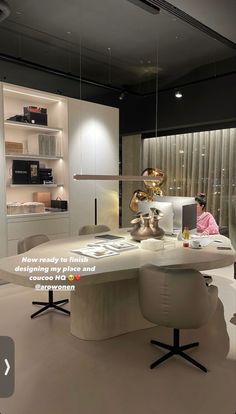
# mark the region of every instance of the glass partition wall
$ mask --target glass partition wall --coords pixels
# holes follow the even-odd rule
[[[119,108],[120,112],[120,173],[127,175],[140,175],[145,168],[160,168],[166,174],[166,180],[162,187],[165,195],[193,196],[199,192],[207,193],[207,207],[214,215],[220,225],[229,227],[231,237],[234,241],[236,216],[235,197],[235,95],[233,90],[235,83],[235,68],[236,56],[234,44],[218,37],[213,39],[213,32],[203,32],[164,10],[147,10],[142,7],[142,1],[136,3],[126,0],[88,1],[67,2],[66,10],[59,1],[58,20],[53,19],[55,9],[47,4],[47,14],[41,5],[38,10],[29,10],[25,13],[15,13],[0,25],[1,80],[88,101]],[[145,190],[143,183],[120,183],[120,224],[127,227],[134,213],[129,210],[130,200],[135,189]],[[101,190],[102,183],[95,183],[94,198]],[[99,173],[95,155],[94,173]],[[102,173],[106,173],[106,161],[104,157]],[[82,152],[90,151],[85,141]],[[95,152],[99,152],[99,143],[96,139]]]

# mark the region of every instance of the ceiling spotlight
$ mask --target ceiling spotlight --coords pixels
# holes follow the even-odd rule
[[[121,100],[123,100],[125,96],[125,92],[122,92],[119,96],[119,100],[123,101]]]
[[[182,92],[180,90],[176,90],[178,91],[175,91],[175,96],[177,99],[181,99],[183,96]]]
[[[10,14],[10,8],[8,4],[5,0],[0,0],[0,22],[7,18]]]

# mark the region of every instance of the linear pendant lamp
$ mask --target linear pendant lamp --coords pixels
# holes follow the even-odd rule
[[[111,175],[90,175],[78,174],[74,174],[73,176],[74,180],[80,181],[89,180],[108,181],[106,180],[115,181],[160,181],[160,177],[158,176],[139,176]]]

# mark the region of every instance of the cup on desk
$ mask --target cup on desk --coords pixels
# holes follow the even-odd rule
[[[190,239],[190,247],[195,249],[199,249],[202,248],[200,240],[196,239]]]

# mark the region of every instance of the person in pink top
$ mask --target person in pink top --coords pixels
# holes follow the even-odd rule
[[[212,214],[208,212],[205,212],[206,202],[206,198],[205,194],[201,193],[196,197],[195,196],[195,200],[197,203],[197,232],[202,233],[200,234],[206,235],[219,234],[219,228]]]

